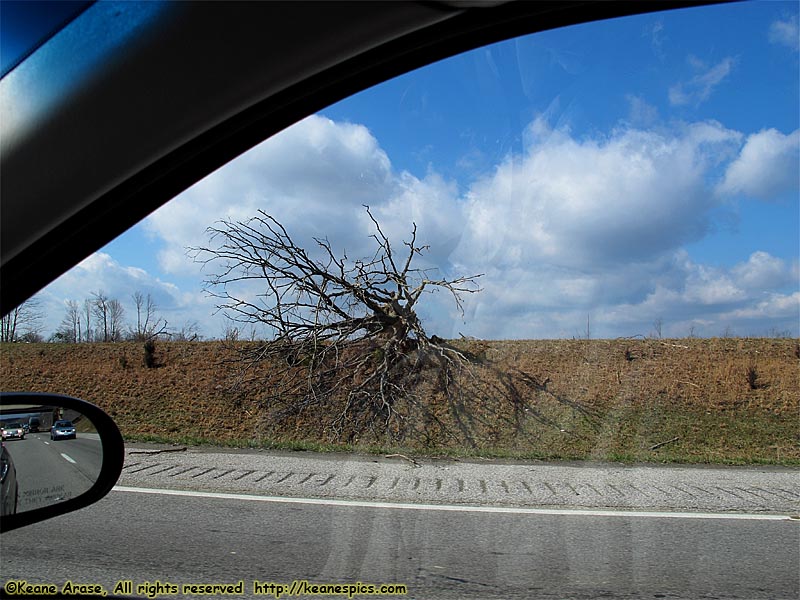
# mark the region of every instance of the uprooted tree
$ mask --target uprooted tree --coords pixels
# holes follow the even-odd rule
[[[294,414],[318,406],[332,407],[338,416],[330,425],[331,437],[340,438],[347,429],[351,438],[364,428],[394,436],[401,433],[403,416],[395,410],[399,400],[415,401],[422,372],[433,368],[438,387],[449,394],[454,372],[469,362],[465,355],[424,329],[416,309],[426,293],[442,289],[451,295],[457,309],[463,313],[462,295],[478,292],[477,275],[437,279],[430,270],[417,268],[415,262],[429,247],[418,243],[416,225],[412,224],[410,240],[403,242],[403,250],[399,255],[368,207],[364,206],[373,226],[374,252],[370,258],[354,259],[337,255],[328,239],[314,238],[313,254],[296,244],[282,224],[263,211],[247,221],[223,221],[208,229],[209,246],[194,249],[195,258],[211,270],[205,288],[217,299],[219,308],[235,321],[263,325],[272,334],[270,341],[243,350],[244,365],[251,367],[269,360],[270,373],[263,385],[264,401],[282,407],[283,415]]]

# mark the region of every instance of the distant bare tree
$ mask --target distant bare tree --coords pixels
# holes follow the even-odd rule
[[[120,301],[116,299],[112,299],[108,301],[109,329],[109,341],[116,342],[123,340],[124,320],[124,308]]]
[[[131,329],[131,336],[134,341],[144,341],[158,337],[167,333],[167,321],[157,315],[157,306],[149,293],[146,296],[139,291],[135,291],[132,297],[136,311],[136,325],[135,329]]]
[[[68,343],[77,343],[81,341],[81,308],[77,301],[71,300],[66,300],[65,314],[57,331],[53,336],[55,340]]]
[[[109,309],[108,305],[109,299],[102,291],[92,293],[92,315],[99,321],[98,329],[102,342],[109,342]]]
[[[93,341],[92,321],[93,307],[93,303],[91,299],[85,299],[83,303],[83,318],[85,319],[84,336],[84,341],[89,342]]]
[[[29,341],[38,340],[41,332],[43,315],[39,299],[34,297],[28,300],[11,311],[0,319],[0,342],[13,342],[20,341],[27,338]]]
[[[346,398],[340,418],[356,413],[369,416],[370,424],[382,418],[387,425],[394,415],[394,403],[400,398],[409,398],[420,370],[433,364],[446,371],[467,358],[434,336],[428,337],[417,314],[417,305],[425,293],[444,289],[463,315],[461,294],[479,292],[476,280],[480,275],[450,278],[432,277],[432,272],[414,267],[414,260],[429,248],[418,243],[416,225],[412,225],[411,240],[403,242],[404,252],[399,256],[367,206],[365,210],[373,225],[374,253],[369,257],[355,260],[336,255],[327,239],[314,238],[319,259],[297,245],[278,220],[262,211],[246,222],[224,221],[208,229],[211,245],[194,249],[195,259],[217,270],[206,281],[208,291],[219,300],[219,306],[234,322],[265,325],[275,338],[247,353],[246,360],[253,362],[268,359],[284,365],[269,396],[274,399],[293,398],[293,411],[338,397]],[[252,282],[262,287],[255,297],[232,292],[237,283]]]
[[[174,341],[188,342],[200,340],[199,331],[199,324],[195,321],[186,321],[179,330],[175,331],[170,334],[170,338]]]
[[[229,342],[234,342],[239,340],[240,334],[240,329],[231,322],[226,322],[222,334],[222,340]]]
[[[105,342],[115,342],[122,340],[122,333],[124,325],[124,308],[119,300],[110,298],[100,291],[92,294],[93,298],[92,303],[92,314],[97,319],[99,336]]]
[[[662,337],[663,317],[658,317],[654,320],[653,325],[654,331],[654,335],[657,339],[661,339]]]

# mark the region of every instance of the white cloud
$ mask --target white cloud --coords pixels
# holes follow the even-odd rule
[[[736,265],[731,271],[736,283],[743,289],[755,291],[777,289],[798,282],[798,264],[796,263],[792,266],[787,265],[785,261],[762,251],[756,251],[749,258],[747,262]]]
[[[712,122],[689,125],[676,132],[662,132],[620,128],[607,138],[577,140],[566,129],[554,130],[538,119],[529,129],[527,149],[522,156],[509,156],[490,176],[476,182],[468,193],[467,204],[468,223],[458,255],[460,261],[498,261],[505,266],[541,262],[561,267],[594,268],[603,265],[647,261],[660,254],[702,237],[707,227],[708,212],[715,202],[705,180],[708,170],[716,163],[718,155],[738,146],[740,135]]]
[[[135,291],[157,295],[159,300],[162,304],[173,305],[179,303],[180,292],[175,285],[159,280],[140,268],[122,265],[105,252],[96,252],[85,259],[72,269],[53,282],[50,287],[55,288],[62,286],[72,290],[82,290],[85,296],[89,297],[93,291],[103,290],[108,296],[119,298],[122,302]]]
[[[691,105],[698,106],[709,99],[714,90],[731,72],[735,64],[735,60],[728,56],[715,65],[709,66],[695,57],[690,56],[688,62],[697,73],[687,81],[678,83],[670,87],[668,95],[671,105]]]
[[[593,337],[608,337],[650,334],[655,319],[662,318],[664,336],[721,335],[730,327],[743,335],[764,335],[772,331],[789,331],[799,334],[795,291],[800,285],[797,265],[789,266],[763,252],[757,252],[746,262],[731,268],[713,267],[693,262],[684,251],[680,250],[669,257],[650,263],[621,265],[604,272],[589,273],[573,270],[555,271],[536,267],[509,272],[490,273],[486,283],[487,291],[470,299],[469,334],[507,337],[570,337],[584,335],[587,316],[591,316]]]
[[[683,301],[693,305],[708,306],[724,305],[744,300],[747,295],[737,287],[728,274],[720,273],[713,269],[698,265],[688,278],[682,296]]]
[[[796,335],[798,321],[800,321],[800,291],[789,295],[785,294],[768,294],[767,298],[747,307],[739,308],[728,313],[720,315],[720,320],[748,320],[782,319],[789,325],[782,329],[777,327],[777,330],[787,331],[794,331]]]
[[[794,15],[784,20],[778,20],[771,23],[768,35],[770,42],[777,44],[786,46],[795,51],[800,50],[800,30],[798,24],[798,16]]]
[[[722,194],[743,194],[765,200],[773,199],[785,192],[797,192],[800,185],[800,129],[788,134],[784,134],[774,129],[765,129],[748,137],[737,159],[730,164],[718,190]]]
[[[128,322],[135,317],[132,295],[136,291],[145,295],[150,294],[157,306],[160,316],[167,319],[170,326],[178,326],[188,319],[206,321],[214,307],[198,292],[184,292],[172,283],[163,281],[140,268],[123,265],[104,252],[98,252],[91,255],[43,289],[37,296],[42,301],[46,319],[45,329],[49,334],[57,329],[65,313],[65,302],[70,299],[82,304],[84,300],[93,298],[93,293],[103,293],[110,298],[119,300],[125,309]]]
[[[653,127],[659,120],[659,116],[658,109],[644,100],[643,98],[633,95],[627,95],[626,99],[629,105],[629,112],[628,119],[631,124],[636,127]]]
[[[648,25],[643,29],[642,36],[650,38],[652,50],[655,56],[661,60],[664,60],[665,54],[663,47],[667,38],[664,33],[664,25],[663,20],[659,19],[651,25]]]
[[[416,222],[419,243],[432,245],[421,267],[436,267],[450,275],[484,274],[481,293],[465,297],[466,316],[462,318],[446,293],[432,294],[420,308],[427,330],[447,338],[461,333],[491,338],[570,337],[584,335],[588,315],[593,337],[648,334],[656,317],[664,319],[663,335],[687,335],[691,325],[698,335],[720,335],[729,323],[741,332],[798,329],[780,309],[798,286],[798,265],[756,250],[746,261],[727,269],[697,263],[682,249],[685,243],[703,239],[723,197],[715,193],[717,176],[732,162],[751,161],[759,133],[748,139],[714,121],[655,127],[651,118],[621,125],[607,134],[577,137],[566,127],[553,128],[540,117],[525,130],[523,152],[509,155],[465,191],[432,169],[422,177],[393,170],[388,156],[366,127],[311,116],[208,177],[149,218],[146,227],[165,247],[161,263],[170,273],[183,274],[199,268],[185,256],[185,247],[206,244],[205,228],[218,218],[248,219],[260,208],[276,216],[298,242],[305,245],[312,236],[327,236],[337,249],[345,249],[351,258],[366,256],[373,248],[369,237],[373,230],[361,204],[368,204],[399,254]],[[200,321],[205,335],[220,335],[223,326],[209,318],[214,303],[198,291],[182,291],[142,270],[121,265],[107,255],[98,252],[49,288],[57,325],[63,315],[63,299],[99,289],[128,303],[132,291],[151,292],[176,326],[188,319]]]
[[[669,281],[653,279],[655,286],[641,302],[621,303],[609,306],[604,313],[605,317],[619,326],[627,324],[638,333],[647,335],[649,326],[655,318],[664,318],[664,335],[685,336],[691,330],[698,335],[721,335],[729,327],[742,334],[765,335],[771,330],[798,332],[798,293],[782,291],[799,285],[797,265],[790,266],[762,251],[757,251],[745,262],[728,269],[693,263],[684,252],[680,250],[675,256],[674,268]]]
[[[300,229],[311,235],[339,238],[347,235],[363,211],[362,204],[375,204],[390,195],[394,185],[389,158],[364,126],[345,123],[336,123],[320,116],[312,116],[257,146],[201,181],[146,219],[145,227],[164,241],[167,245],[160,255],[161,268],[170,273],[181,273],[192,267],[186,258],[186,248],[207,244],[206,228],[221,219],[246,220],[261,209],[277,217],[291,231]]]
[[[397,177],[396,186],[391,197],[377,204],[372,212],[395,247],[400,250],[400,240],[410,241],[412,223],[417,225],[417,243],[429,244],[431,248],[425,253],[430,263],[445,264],[460,240],[465,224],[465,216],[458,203],[458,191],[455,183],[447,181],[434,172],[431,172],[421,180],[405,172]],[[361,213],[362,231],[371,231],[372,225],[367,221],[368,217]]]
[[[497,268],[487,273],[482,293],[467,299],[467,324],[453,320],[452,330],[444,333],[456,335],[460,331],[471,335],[506,338],[545,337],[579,337],[584,335],[588,316],[593,337],[611,337],[651,334],[655,319],[662,319],[664,336],[721,335],[730,327],[741,334],[765,335],[772,331],[791,331],[797,334],[800,323],[795,317],[794,292],[800,285],[800,269],[796,263],[791,265],[762,251],[754,252],[749,259],[730,268],[714,267],[694,262],[684,250],[678,250],[651,262],[617,264],[610,268],[593,270],[560,268],[539,264],[522,265],[515,268]]]

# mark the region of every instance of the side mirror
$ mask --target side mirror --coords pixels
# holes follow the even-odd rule
[[[120,475],[124,459],[124,442],[117,426],[105,412],[89,402],[61,395],[33,393],[0,393],[0,421],[2,425],[2,447],[0,451],[0,533],[11,530],[85,507],[104,497],[113,487]]]

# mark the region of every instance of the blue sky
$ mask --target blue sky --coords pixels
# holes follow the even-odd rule
[[[41,292],[48,315],[47,331],[55,330],[63,315],[63,304],[100,290],[124,303],[133,317],[132,292],[151,293],[172,328],[196,321],[205,337],[219,337],[226,326],[202,288],[203,272],[186,254],[186,247],[206,244],[204,229],[220,218],[246,219],[262,208],[280,220],[300,241],[323,235],[352,256],[369,254],[369,225],[361,204],[369,204],[396,246],[408,236],[413,221],[419,228],[419,239],[432,246],[424,264],[449,275],[484,273],[481,293],[468,297],[463,318],[443,294],[432,295],[421,312],[428,330],[443,337],[530,338],[582,336],[589,317],[592,337],[652,335],[658,321],[664,336],[800,334],[800,226],[799,193],[800,97],[797,2],[763,2],[682,10],[584,25],[528,36],[477,50],[402,76],[330,107],[265,142],[202,181]]]

